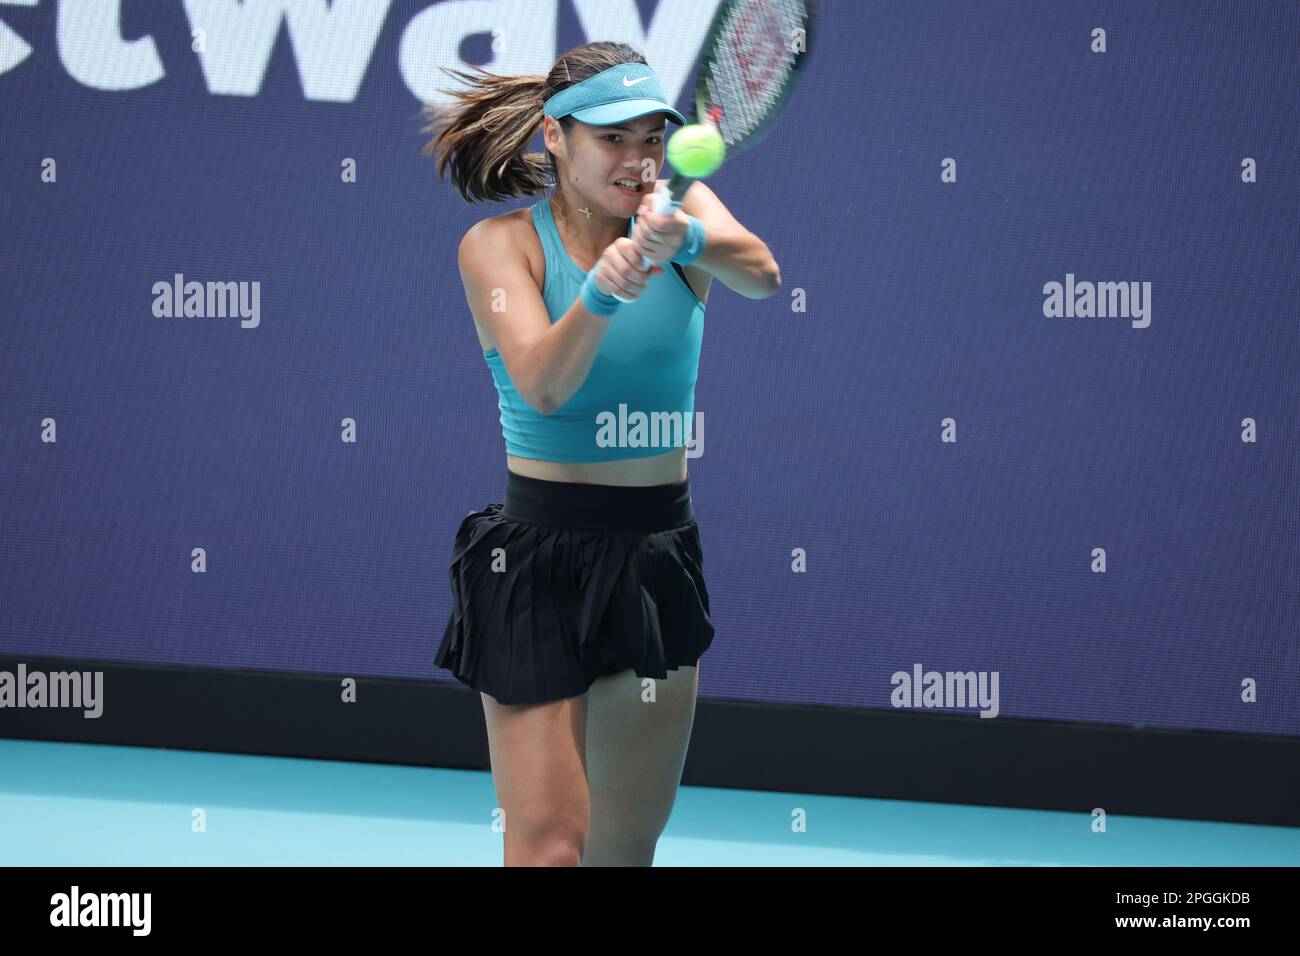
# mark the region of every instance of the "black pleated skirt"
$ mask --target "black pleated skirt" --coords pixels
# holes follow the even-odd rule
[[[703,569],[703,557],[687,480],[669,485],[629,487],[538,480],[508,472],[505,500],[466,515],[456,534],[450,569],[453,609],[434,661],[463,683],[505,704],[537,703],[578,696],[600,676],[632,668],[639,677],[667,678],[667,671],[696,664],[714,636]]]

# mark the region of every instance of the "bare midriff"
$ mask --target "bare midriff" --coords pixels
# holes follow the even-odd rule
[[[686,449],[675,448],[659,455],[613,461],[584,463],[547,461],[507,455],[507,466],[510,471],[523,476],[552,481],[623,486],[647,486],[679,483],[687,479]]]

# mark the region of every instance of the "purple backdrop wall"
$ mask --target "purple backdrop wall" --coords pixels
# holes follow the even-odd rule
[[[1277,2],[827,2],[808,73],[779,129],[711,181],[714,189],[779,258],[785,285],[776,297],[751,302],[714,283],[696,401],[707,427],[690,468],[719,635],[700,668],[705,696],[889,708],[898,670],[997,672],[1001,716],[1300,734],[1297,311],[1300,4]],[[44,3],[0,4],[0,641],[0,653],[439,679],[432,657],[450,608],[446,568],[459,519],[502,495],[505,465],[493,391],[458,280],[455,245],[471,222],[509,207],[468,207],[419,154],[418,108],[444,80],[436,68],[477,61],[503,72],[544,72],[559,52],[591,39],[624,39],[642,49],[685,109],[689,72],[714,4],[705,0],[458,3]],[[184,280],[259,283],[257,319],[156,317],[154,285]],[[1115,318],[1044,315],[1047,283],[1131,283],[1140,296]],[[206,550],[206,573],[192,572],[193,548]],[[341,441],[344,419],[356,420],[356,442]]]

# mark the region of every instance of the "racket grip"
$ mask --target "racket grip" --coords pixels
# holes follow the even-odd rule
[[[675,198],[672,192],[668,190],[664,190],[655,193],[654,204],[654,211],[660,215],[666,215],[674,211],[681,206],[681,197]],[[643,255],[641,268],[642,272],[650,267],[652,260]],[[614,297],[625,303],[634,300],[624,299],[616,294]],[[680,195],[684,195],[685,189],[682,190]]]
[[[667,215],[674,211],[682,205],[680,199],[674,199],[671,193],[666,190],[655,193],[654,210],[658,215]],[[642,269],[643,271],[649,267],[651,260],[643,255]]]

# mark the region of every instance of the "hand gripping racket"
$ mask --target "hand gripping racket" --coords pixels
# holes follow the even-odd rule
[[[806,61],[816,10],[816,0],[723,0],[716,12],[702,48],[699,74],[691,108],[690,121],[710,124],[721,134],[727,159],[757,143],[775,123],[788,100],[801,67]],[[697,177],[689,177],[675,170],[664,191],[655,193],[655,212],[664,216],[679,207],[687,190]],[[642,270],[648,268],[651,260],[643,257]]]

